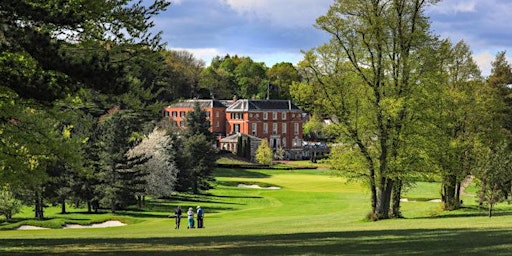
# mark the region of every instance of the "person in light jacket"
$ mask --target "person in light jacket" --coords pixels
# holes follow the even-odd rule
[[[188,227],[186,228],[190,229],[194,228],[194,212],[192,207],[190,207],[187,213],[188,217]]]

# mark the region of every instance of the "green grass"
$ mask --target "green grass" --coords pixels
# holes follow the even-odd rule
[[[369,193],[361,184],[349,183],[322,170],[244,170],[216,169],[217,185],[205,195],[178,194],[170,200],[150,200],[143,211],[130,210],[113,215],[108,213],[89,215],[82,209],[69,209],[72,214],[58,215],[58,207],[46,209],[45,213],[49,220],[38,222],[31,220],[33,214],[29,208],[15,217],[18,222],[0,224],[1,229],[11,229],[20,223],[57,227],[49,230],[0,230],[0,255],[58,254],[67,255],[87,254],[124,255],[434,255],[509,255],[512,248],[509,234],[512,228],[512,208],[506,204],[499,205],[496,218],[485,217],[486,210],[479,210],[473,197],[464,198],[467,208],[450,212],[442,212],[440,203],[428,201],[439,197],[439,184],[421,182],[403,195],[410,200],[402,203],[402,212],[406,218],[371,222],[364,220],[369,210]],[[185,208],[201,205],[206,212],[205,229],[174,229],[173,219],[167,217],[177,204]],[[87,229],[59,229],[63,223],[81,223],[100,222],[109,219],[117,219],[129,224],[122,227]],[[279,190],[239,188],[239,184],[257,184],[263,187],[278,186]]]

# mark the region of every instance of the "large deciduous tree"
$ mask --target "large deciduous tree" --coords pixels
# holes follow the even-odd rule
[[[429,33],[428,19],[424,15],[425,6],[438,1],[414,0],[409,1],[393,0],[337,0],[325,15],[317,19],[317,27],[329,33],[332,37],[328,43],[306,53],[302,66],[301,74],[308,83],[296,83],[292,91],[299,92],[297,99],[302,99],[303,103],[330,115],[337,123],[332,131],[336,133],[340,143],[346,150],[333,152],[347,152],[351,154],[351,159],[357,161],[364,172],[359,171],[358,177],[364,177],[371,191],[371,205],[372,213],[375,218],[390,218],[390,209],[393,190],[400,192],[402,184],[403,173],[409,171],[410,164],[403,161],[406,147],[415,142],[408,137],[414,122],[414,99],[420,97],[423,92],[421,77],[426,59],[425,50],[433,40]],[[398,203],[391,214],[399,215]],[[399,201],[399,192],[395,199]]]

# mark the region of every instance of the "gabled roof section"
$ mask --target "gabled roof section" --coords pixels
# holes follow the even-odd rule
[[[239,112],[240,111],[259,111],[263,110],[274,111],[300,111],[300,109],[289,100],[251,100],[241,99],[243,100],[238,100],[228,107],[227,111]]]
[[[207,108],[226,108],[226,107],[221,101],[217,100],[202,100],[196,99],[194,100],[188,100],[170,105],[169,107],[174,108],[193,108],[195,103],[195,102],[199,102],[200,106],[202,109]]]

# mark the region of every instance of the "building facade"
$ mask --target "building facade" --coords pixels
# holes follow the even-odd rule
[[[210,123],[210,130],[221,139],[238,133],[248,135],[267,140],[270,147],[274,149],[283,148],[287,154],[286,157],[292,159],[299,159],[302,154],[302,141],[303,137],[302,124],[302,111],[289,100],[262,100],[235,99],[231,100],[189,100],[171,105],[163,110],[164,117],[169,117],[175,126],[184,127],[184,121],[188,112],[193,111],[195,102],[199,102],[202,109],[207,112],[207,116]]]

